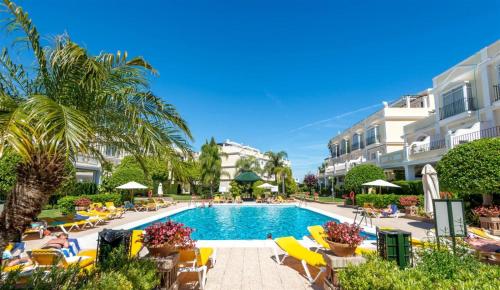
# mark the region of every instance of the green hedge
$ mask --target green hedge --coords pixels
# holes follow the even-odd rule
[[[385,194],[360,194],[356,196],[356,204],[362,207],[364,203],[373,203],[374,207],[378,208],[382,208],[386,207],[391,204],[395,204],[399,207],[402,207],[399,202],[399,199],[404,196],[415,196],[413,195],[405,195]],[[416,196],[419,200],[419,205],[423,205],[423,195]]]
[[[94,195],[67,196],[63,197],[58,200],[57,205],[63,214],[69,214],[73,213],[75,208],[74,201],[84,197],[89,199],[93,202],[99,202],[103,203],[108,202],[113,202],[117,206],[122,204],[122,196],[119,194],[96,194]]]
[[[400,188],[387,188],[386,192],[391,194],[410,195],[424,195],[422,181],[420,180],[413,180],[409,181],[405,180],[399,180],[397,181],[392,181],[392,183],[400,186]]]

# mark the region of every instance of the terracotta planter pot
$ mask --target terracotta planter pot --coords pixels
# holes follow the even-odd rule
[[[500,217],[479,217],[481,226],[481,228],[486,229],[491,231],[493,235],[500,235]]]
[[[151,247],[147,247],[149,252],[152,256],[161,257],[166,257],[175,252],[177,252],[177,249],[169,245],[165,245],[163,246]]]
[[[326,240],[330,247],[330,250],[336,255],[342,257],[346,257],[353,256],[357,247],[358,246],[351,246],[347,244],[338,243],[329,241],[330,240]]]

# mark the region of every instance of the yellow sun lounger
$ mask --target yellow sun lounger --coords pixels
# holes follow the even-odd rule
[[[32,259],[38,267],[44,267],[49,268],[55,265],[63,268],[67,268],[72,265],[77,264],[83,269],[90,270],[93,266],[95,262],[95,257],[88,255],[90,256],[79,255],[67,258],[60,251],[51,249],[38,249],[32,251],[30,255]]]
[[[213,203],[222,203],[222,201],[220,197],[219,196],[215,196],[213,199]]]
[[[276,247],[274,247],[274,252],[276,261],[280,264],[282,264],[286,257],[289,256],[301,261],[303,267],[307,278],[310,284],[313,284],[317,279],[326,269],[326,263],[322,255],[307,248],[301,245],[295,238],[290,236],[291,237],[286,237],[278,238],[274,240],[277,245],[285,252],[285,256],[280,261]],[[314,267],[319,268],[319,272],[313,279],[308,268],[308,265]]]
[[[216,252],[214,248],[194,248],[196,249],[184,250],[180,250],[179,267],[179,272],[197,272],[199,281],[199,288],[204,289],[206,282],[208,266],[207,265],[210,260],[212,268],[216,262]]]
[[[141,242],[143,233],[143,230],[133,230],[131,240],[132,238],[131,245],[130,256],[133,257],[134,257],[138,256],[140,252],[143,248],[143,243]]]

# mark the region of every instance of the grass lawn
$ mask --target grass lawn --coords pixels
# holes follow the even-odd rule
[[[333,200],[331,196],[320,196],[319,199],[320,202],[342,202],[345,200],[341,198],[333,198]]]
[[[62,215],[61,211],[58,209],[46,209],[48,210],[43,210],[38,217],[39,218],[52,218],[61,217]]]
[[[187,201],[191,200],[191,195],[187,194],[180,194],[182,195],[176,194],[168,194],[164,195],[167,197],[171,197],[175,200],[182,201]]]

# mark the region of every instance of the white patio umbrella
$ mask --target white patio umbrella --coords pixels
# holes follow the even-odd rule
[[[274,186],[268,183],[264,183],[262,184],[256,187],[259,187],[257,188],[267,189],[269,190],[273,188]]]
[[[160,182],[158,186],[158,188],[157,192],[158,196],[163,196],[163,186],[161,182]]]
[[[381,187],[393,187],[398,188],[401,186],[396,185],[386,181],[379,179],[374,181],[373,181],[362,184],[362,185],[367,186],[378,186],[379,188],[379,192],[381,192]]]
[[[136,182],[132,181],[130,182],[129,182],[120,186],[116,187],[116,189],[121,189],[130,190],[131,196],[131,201],[133,201],[133,196],[134,198],[133,191],[135,189],[147,189],[148,187]]]
[[[424,194],[424,209],[427,214],[432,215],[433,213],[433,206],[432,199],[440,199],[439,190],[439,183],[437,173],[433,167],[429,163],[423,167],[422,172],[422,179]]]

